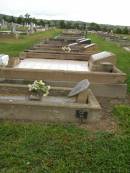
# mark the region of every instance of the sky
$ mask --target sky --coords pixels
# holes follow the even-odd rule
[[[90,22],[94,22],[102,24],[106,24],[121,25],[130,26],[130,0],[0,0],[0,14],[5,14],[17,16],[23,15],[27,13],[28,13],[32,16],[30,17],[34,17],[42,19],[57,19],[81,21]]]

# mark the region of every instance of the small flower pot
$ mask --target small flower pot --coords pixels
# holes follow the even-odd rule
[[[16,65],[20,63],[20,61],[19,57],[13,57],[9,58],[8,68],[9,67],[14,67]]]

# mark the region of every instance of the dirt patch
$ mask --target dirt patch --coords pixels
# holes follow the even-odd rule
[[[80,128],[84,128],[88,130],[96,132],[97,131],[106,131],[114,133],[115,132],[118,130],[118,126],[115,120],[109,117],[102,117],[100,121],[96,123],[83,124],[79,125]]]
[[[124,99],[113,99],[109,98],[99,97],[97,99],[99,102],[102,108],[102,115],[103,115],[100,121],[95,123],[91,123],[78,125],[81,129],[82,128],[92,131],[104,131],[113,132],[113,133],[117,131],[119,129],[118,125],[116,121],[112,115],[112,111],[114,106],[117,105],[123,104],[130,105],[130,94]]]

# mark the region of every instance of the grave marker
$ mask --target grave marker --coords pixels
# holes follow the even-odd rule
[[[12,30],[11,28],[12,33],[14,33],[15,35],[16,31],[16,24],[12,22]]]
[[[87,92],[90,85],[89,81],[86,79],[81,81],[70,91],[70,92],[68,96],[69,97],[76,97],[76,102],[81,103],[86,103],[88,95],[88,92]]]

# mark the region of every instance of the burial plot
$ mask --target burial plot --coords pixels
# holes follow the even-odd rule
[[[38,50],[49,51],[55,51],[60,52],[62,51],[62,47],[70,47],[71,51],[71,52],[75,52],[79,53],[86,52],[84,53],[91,52],[96,53],[97,51],[96,44],[93,43],[93,44],[82,45],[75,42],[74,43],[63,45],[65,46],[58,44],[60,45],[48,44],[43,44],[45,43],[38,44],[31,48],[33,49],[30,50],[35,50],[40,51]]]
[[[32,101],[28,100],[27,93],[27,86],[25,85],[20,85],[4,84],[0,84],[0,119],[4,119],[5,120],[9,119],[14,120],[29,120],[34,121],[55,122],[71,122],[76,123],[81,122],[81,119],[83,123],[90,122],[94,122],[99,121],[102,115],[101,112],[101,108],[91,90],[87,90],[87,102],[79,102],[76,97],[78,96],[73,96],[73,98],[68,98],[67,95],[73,89],[69,88],[55,87],[51,87],[50,93],[48,97],[43,97],[41,101]],[[84,114],[88,116],[83,116]]]
[[[65,52],[61,51],[63,52],[58,51],[60,52],[56,51],[58,52],[54,51],[47,51],[37,50],[39,51],[35,50],[29,50],[25,52],[24,58],[28,58],[43,59],[51,59],[66,60],[77,60],[84,61],[88,61],[90,57],[93,53],[93,52],[82,53],[70,52]]]
[[[62,71],[71,71],[76,72],[74,71],[81,72],[86,71],[88,70],[88,66],[87,62],[79,61],[65,60],[49,59],[35,59],[27,58],[29,59],[25,59],[20,62],[22,63],[20,63],[13,68],[21,70],[24,69],[30,69],[49,70]]]

